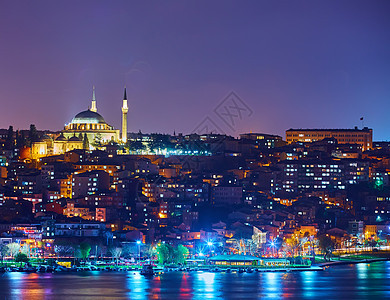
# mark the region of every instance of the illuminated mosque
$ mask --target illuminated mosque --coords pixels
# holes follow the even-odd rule
[[[49,155],[58,155],[76,149],[81,149],[92,150],[96,148],[98,143],[102,145],[106,144],[110,142],[123,143],[127,143],[127,114],[128,110],[126,88],[124,91],[124,96],[122,104],[122,132],[116,129],[112,126],[106,123],[104,119],[97,111],[95,92],[95,88],[93,87],[92,103],[90,108],[77,114],[68,125],[67,123],[64,128],[58,136],[52,137],[45,135],[38,141],[33,143],[31,149],[31,155],[33,159],[35,159]]]

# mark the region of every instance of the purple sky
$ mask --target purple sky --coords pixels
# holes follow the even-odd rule
[[[226,133],[233,135],[250,131],[284,135],[285,130],[292,127],[349,128],[362,125],[358,118],[364,116],[364,125],[373,128],[375,140],[390,140],[390,1],[215,1],[49,1],[0,1],[0,127],[28,128],[29,124],[35,123],[38,129],[60,130],[77,113],[89,107],[92,91],[92,84],[96,86],[98,112],[102,114],[108,123],[120,129],[123,86],[127,85],[129,102],[129,131],[191,133],[207,116]],[[245,116],[229,129],[213,111],[230,91],[235,92],[253,112],[249,118]]]

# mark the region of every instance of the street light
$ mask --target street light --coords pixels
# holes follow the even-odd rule
[[[210,248],[213,244],[211,241],[208,241],[207,244]]]
[[[270,244],[271,249],[273,257],[274,255],[275,257],[275,247],[276,249],[275,239],[271,241]]]

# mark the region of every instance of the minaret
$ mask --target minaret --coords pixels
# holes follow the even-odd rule
[[[97,112],[96,102],[95,95],[95,86],[93,86],[93,90],[92,101],[91,109],[90,110],[94,112]]]
[[[125,143],[127,142],[127,118],[128,108],[127,101],[126,86],[124,90],[124,95],[122,109],[122,142]]]

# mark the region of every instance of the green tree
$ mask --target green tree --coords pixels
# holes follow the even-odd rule
[[[92,144],[92,146],[93,146],[98,149],[99,149],[103,146],[103,142],[101,134],[98,132],[95,136],[94,140]]]
[[[86,260],[89,256],[91,250],[91,246],[90,244],[86,242],[81,242],[79,246],[79,257],[84,260]]]
[[[163,243],[157,247],[157,254],[159,263],[163,265],[164,264],[170,263],[170,248],[172,248],[171,246],[164,243]]]
[[[174,249],[174,263],[179,264],[185,265],[186,264],[186,260],[188,256],[189,252],[188,248],[182,245],[178,245],[176,249]]]
[[[146,146],[142,143],[143,142],[138,140],[134,141],[131,141],[129,140],[126,145],[126,147],[129,151],[130,152],[140,152],[144,150],[146,150]]]
[[[89,150],[89,141],[88,137],[86,133],[84,133],[84,136],[82,140],[83,140],[83,149],[85,150]]]
[[[186,264],[186,259],[189,253],[189,250],[185,247],[183,245],[179,245],[179,246],[175,248],[168,244],[164,243],[157,247],[157,254],[158,260],[160,264],[168,264],[172,263],[177,264]]]
[[[0,243],[0,250],[1,262],[3,265],[3,260],[4,256],[8,255],[7,254],[8,249],[6,245],[2,243]]]
[[[15,257],[15,262],[20,262],[21,265],[23,263],[21,262],[27,263],[29,261],[28,256],[24,253],[19,252]]]

